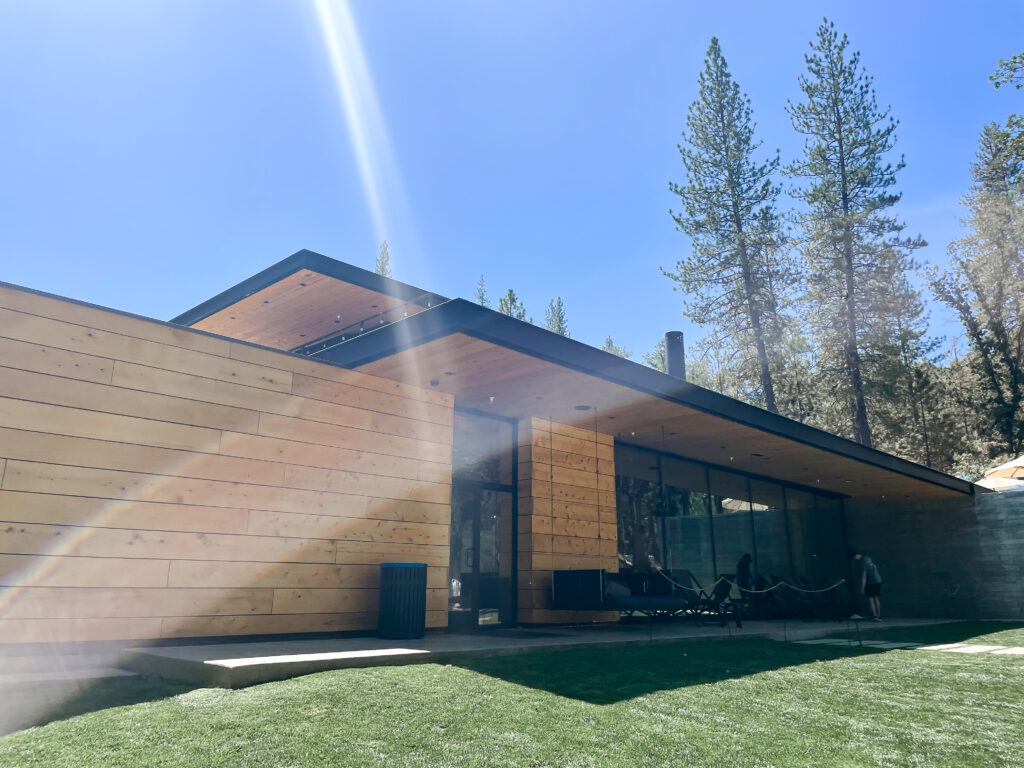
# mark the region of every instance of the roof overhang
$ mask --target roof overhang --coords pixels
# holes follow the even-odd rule
[[[460,299],[457,299],[356,338],[325,348],[316,358],[418,386],[436,388],[455,396],[457,405],[510,418],[543,417],[615,435],[618,440],[846,497],[889,500],[954,497],[975,493],[971,483],[777,415]]]
[[[351,333],[361,332],[364,326],[379,325],[420,312],[447,299],[441,296],[307,250],[302,250],[174,318],[171,322],[281,350],[293,350],[351,329]]]

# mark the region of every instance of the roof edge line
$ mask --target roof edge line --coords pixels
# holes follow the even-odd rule
[[[302,249],[174,317],[170,322],[182,325],[191,326],[301,270],[306,269],[336,280],[346,282],[409,302],[415,302],[424,297],[429,302],[431,296],[441,301],[448,301],[445,297],[389,277],[383,276],[357,266],[340,261],[307,249]]]
[[[830,433],[698,386],[630,360],[612,355],[582,342],[555,334],[462,299],[452,299],[444,304],[338,345],[335,350],[351,344],[353,353],[380,340],[381,345],[339,362],[348,367],[358,367],[397,353],[399,344],[396,337],[400,324],[423,325],[436,320],[438,328],[421,329],[420,334],[409,337],[409,349],[457,332],[593,376],[656,397],[820,450],[970,496],[975,495],[975,484]],[[487,327],[507,323],[522,323],[507,330],[529,335],[550,333],[552,343],[573,345],[579,355],[607,355],[609,366],[588,369],[581,362],[550,354],[535,346],[528,346],[505,334],[490,334]],[[682,397],[678,394],[608,369],[624,367],[641,378],[665,377],[679,388],[684,386],[742,412],[732,413]],[[763,422],[781,419],[792,431]],[[833,441],[841,441],[842,447],[828,445]]]

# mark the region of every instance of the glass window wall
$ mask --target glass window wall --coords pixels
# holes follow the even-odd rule
[[[615,446],[620,571],[689,570],[706,589],[723,574],[751,584],[798,579],[815,586],[833,583],[844,575],[845,551],[841,502],[835,498],[721,468],[623,444]]]

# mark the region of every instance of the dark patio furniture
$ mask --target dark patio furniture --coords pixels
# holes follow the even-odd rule
[[[730,620],[734,620],[738,628],[742,627],[742,603],[731,598],[731,590],[735,578],[730,574],[722,576],[716,583],[710,595],[703,592],[698,609],[698,615],[718,618],[723,626]]]
[[[552,607],[556,609],[585,610],[617,610],[627,615],[641,614],[650,618],[689,618],[699,623],[709,619],[724,622],[733,617],[740,627],[741,608],[729,598],[729,583],[719,581],[711,595],[706,593],[689,570],[612,573],[597,569],[572,571],[555,571],[553,575]]]

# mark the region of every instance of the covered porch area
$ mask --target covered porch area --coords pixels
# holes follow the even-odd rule
[[[811,590],[840,585],[847,574],[844,504],[968,499],[975,489],[969,483],[781,417],[462,300],[453,300],[354,339],[327,346],[315,357],[393,380],[439,390],[454,396],[458,414],[455,427],[451,580],[453,591],[476,579],[489,579],[496,626],[617,621],[618,612],[557,607],[551,604],[552,573],[561,570],[601,569],[612,572],[684,574],[705,591],[725,577],[756,591],[782,581]],[[505,501],[467,509],[459,494],[459,476],[505,489]],[[455,513],[496,520],[496,538],[461,540]],[[471,550],[490,546],[488,558]]]

